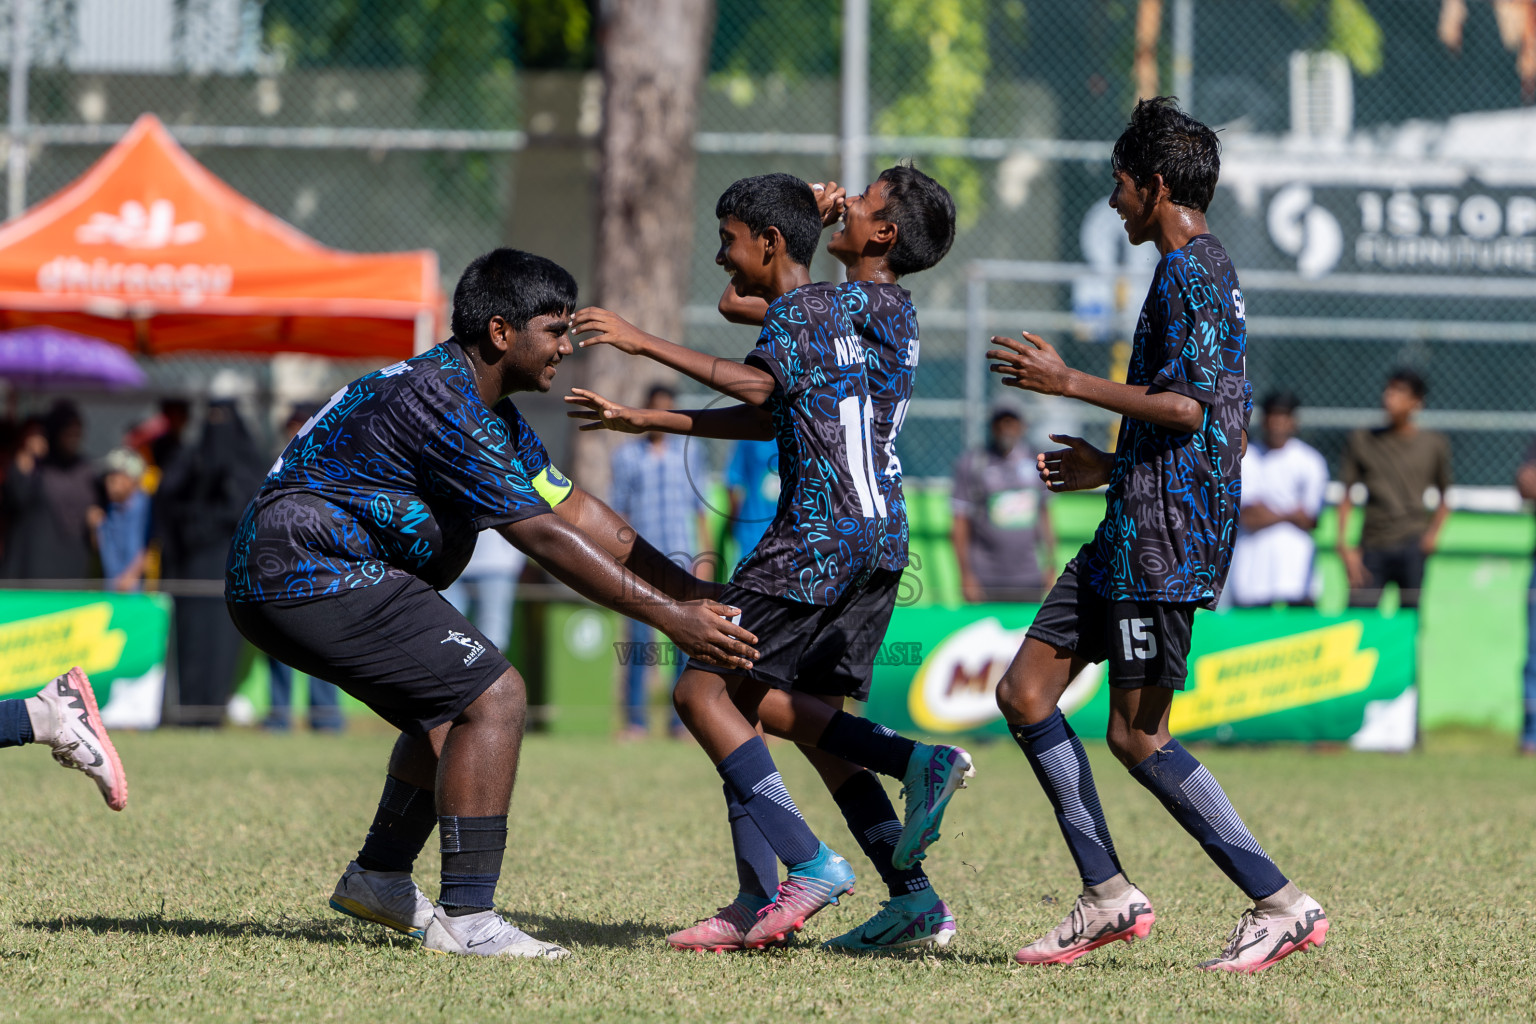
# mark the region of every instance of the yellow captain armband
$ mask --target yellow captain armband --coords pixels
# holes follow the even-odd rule
[[[553,465],[549,465],[533,477],[532,483],[537,493],[552,507],[559,505],[572,493],[573,485],[569,479],[561,475]]]

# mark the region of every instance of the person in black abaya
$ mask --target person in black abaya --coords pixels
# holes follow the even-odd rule
[[[97,502],[96,471],[82,453],[83,422],[77,407],[68,400],[59,400],[39,423],[27,425],[0,490],[9,526],[1,575],[11,579],[81,580],[93,576],[89,518]]]
[[[243,511],[262,481],[265,465],[255,440],[230,400],[211,401],[199,441],[181,448],[166,466],[157,496],[162,552],[162,576],[168,580],[222,580],[232,537]],[[176,596],[175,601],[175,639],[179,705],[172,717],[178,725],[220,726],[232,689],[243,642],[228,615],[221,592],[217,588],[208,596]]]

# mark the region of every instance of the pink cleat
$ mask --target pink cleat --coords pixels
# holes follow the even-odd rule
[[[52,713],[53,729],[46,735],[37,735],[37,741],[49,743],[53,757],[61,766],[83,772],[94,781],[111,810],[122,811],[128,800],[128,784],[121,761],[101,720],[97,703],[90,681],[80,668],[75,667],[56,678],[29,700],[37,700]]]
[[[1088,952],[1116,941],[1130,942],[1137,938],[1146,939],[1156,918],[1149,900],[1139,889],[1132,887],[1121,898],[1106,904],[1090,904],[1080,895],[1071,913],[1054,929],[1042,938],[1018,951],[1013,957],[1016,962],[1027,965],[1042,964],[1070,964]]]
[[[720,953],[738,951],[745,948],[745,939],[757,918],[757,911],[739,902],[734,901],[727,906],[720,908],[714,916],[700,921],[692,927],[673,933],[666,938],[668,943],[673,949]]]
[[[1221,956],[1199,964],[1202,969],[1244,973],[1256,973],[1267,969],[1292,953],[1324,945],[1329,923],[1323,910],[1313,898],[1304,894],[1289,910],[1262,916],[1254,909],[1246,910],[1230,935]]]

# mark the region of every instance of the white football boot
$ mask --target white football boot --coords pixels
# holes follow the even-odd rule
[[[330,899],[331,908],[347,915],[382,925],[420,939],[432,917],[432,904],[412,880],[410,872],[386,872],[365,870],[354,861],[348,864]]]
[[[438,952],[470,955],[557,959],[568,957],[570,952],[557,944],[536,939],[514,926],[492,910],[456,917],[449,917],[443,907],[437,906],[426,928],[423,942],[424,948]]]
[[[35,710],[46,711],[45,715],[35,716],[33,724],[35,741],[49,744],[54,759],[62,766],[85,773],[96,783],[109,807],[117,811],[123,810],[128,800],[128,784],[122,764],[101,720],[96,698],[88,678],[80,668],[75,667],[53,680],[33,697],[27,699],[29,715]],[[52,721],[39,723],[36,718],[48,718]]]

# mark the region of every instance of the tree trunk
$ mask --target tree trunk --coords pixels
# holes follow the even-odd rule
[[[713,33],[713,0],[608,0],[599,29],[598,42],[604,85],[596,261],[596,301],[653,334],[680,342],[693,228],[693,189],[696,161],[693,147],[699,91]],[[579,355],[586,386],[616,401],[638,405],[651,385],[675,376],[657,365],[602,346]],[[605,495],[609,479],[609,454],[619,435],[596,430],[576,434],[574,477],[584,488]]]

